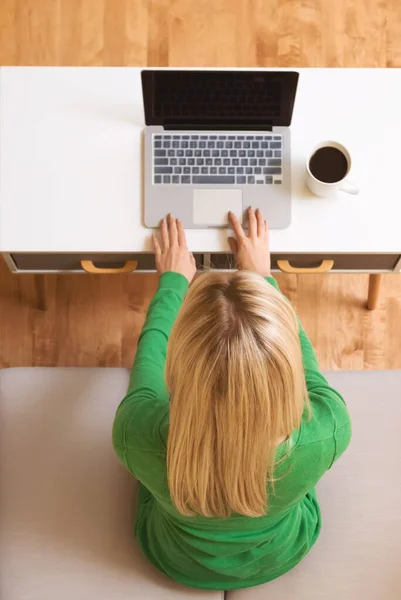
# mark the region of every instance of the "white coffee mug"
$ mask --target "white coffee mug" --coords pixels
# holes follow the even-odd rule
[[[346,180],[351,168],[351,156],[347,149],[340,143],[332,141],[324,141],[316,146],[309,155],[306,164],[306,183],[311,192],[318,196],[324,197],[335,196],[340,190],[351,194],[358,194],[359,191],[355,185],[349,181]],[[338,181],[330,183],[324,182],[315,177],[310,170],[310,160],[317,150],[326,147],[330,147],[338,149],[343,154],[347,161],[347,169],[343,178]]]

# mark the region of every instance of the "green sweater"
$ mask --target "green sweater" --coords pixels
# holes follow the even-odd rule
[[[228,590],[253,586],[267,582],[289,571],[306,555],[317,539],[321,526],[321,517],[314,486],[349,445],[351,434],[350,418],[343,398],[329,384],[320,372],[314,351],[303,329],[299,329],[307,387],[312,406],[312,418],[303,420],[300,428],[277,448],[277,459],[287,455],[276,468],[275,491],[269,490],[269,507],[265,516],[254,518],[237,515],[227,518],[186,517],[180,514],[172,503],[168,489],[166,467],[166,452],[169,424],[169,397],[163,380],[169,335],[188,288],[187,280],[179,274],[168,272],[160,277],[159,287],[149,307],[145,324],[140,336],[127,394],[117,410],[113,428],[113,444],[118,457],[140,484],[137,519],[135,532],[137,540],[144,553],[155,566],[170,577],[188,586],[218,590]],[[278,289],[277,281],[268,277],[268,282]]]

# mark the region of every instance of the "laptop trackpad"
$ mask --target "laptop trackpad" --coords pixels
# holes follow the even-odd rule
[[[242,189],[193,189],[193,220],[195,225],[216,226],[226,226],[228,223],[228,212],[232,211],[242,223]]]

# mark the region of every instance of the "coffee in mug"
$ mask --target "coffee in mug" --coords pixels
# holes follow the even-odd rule
[[[351,158],[349,153],[344,146],[336,142],[328,141],[320,144],[314,149],[308,159],[306,167],[307,177],[307,184],[309,188],[314,194],[324,197],[334,195],[341,190],[353,194],[357,194],[358,190],[353,184],[345,180],[350,171],[351,165]]]

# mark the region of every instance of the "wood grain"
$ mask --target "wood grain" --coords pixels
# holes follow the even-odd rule
[[[334,2],[315,0],[138,0],[0,0],[0,65],[116,65],[191,66],[401,67],[401,3],[397,0],[338,0]],[[0,367],[31,365],[60,366],[130,366],[147,306],[157,286],[156,276],[146,275],[80,275],[14,276],[0,263]],[[401,368],[401,275],[384,275],[378,310],[366,311],[368,275],[278,275],[279,284],[294,304],[315,347],[322,367],[328,369],[368,369]]]

